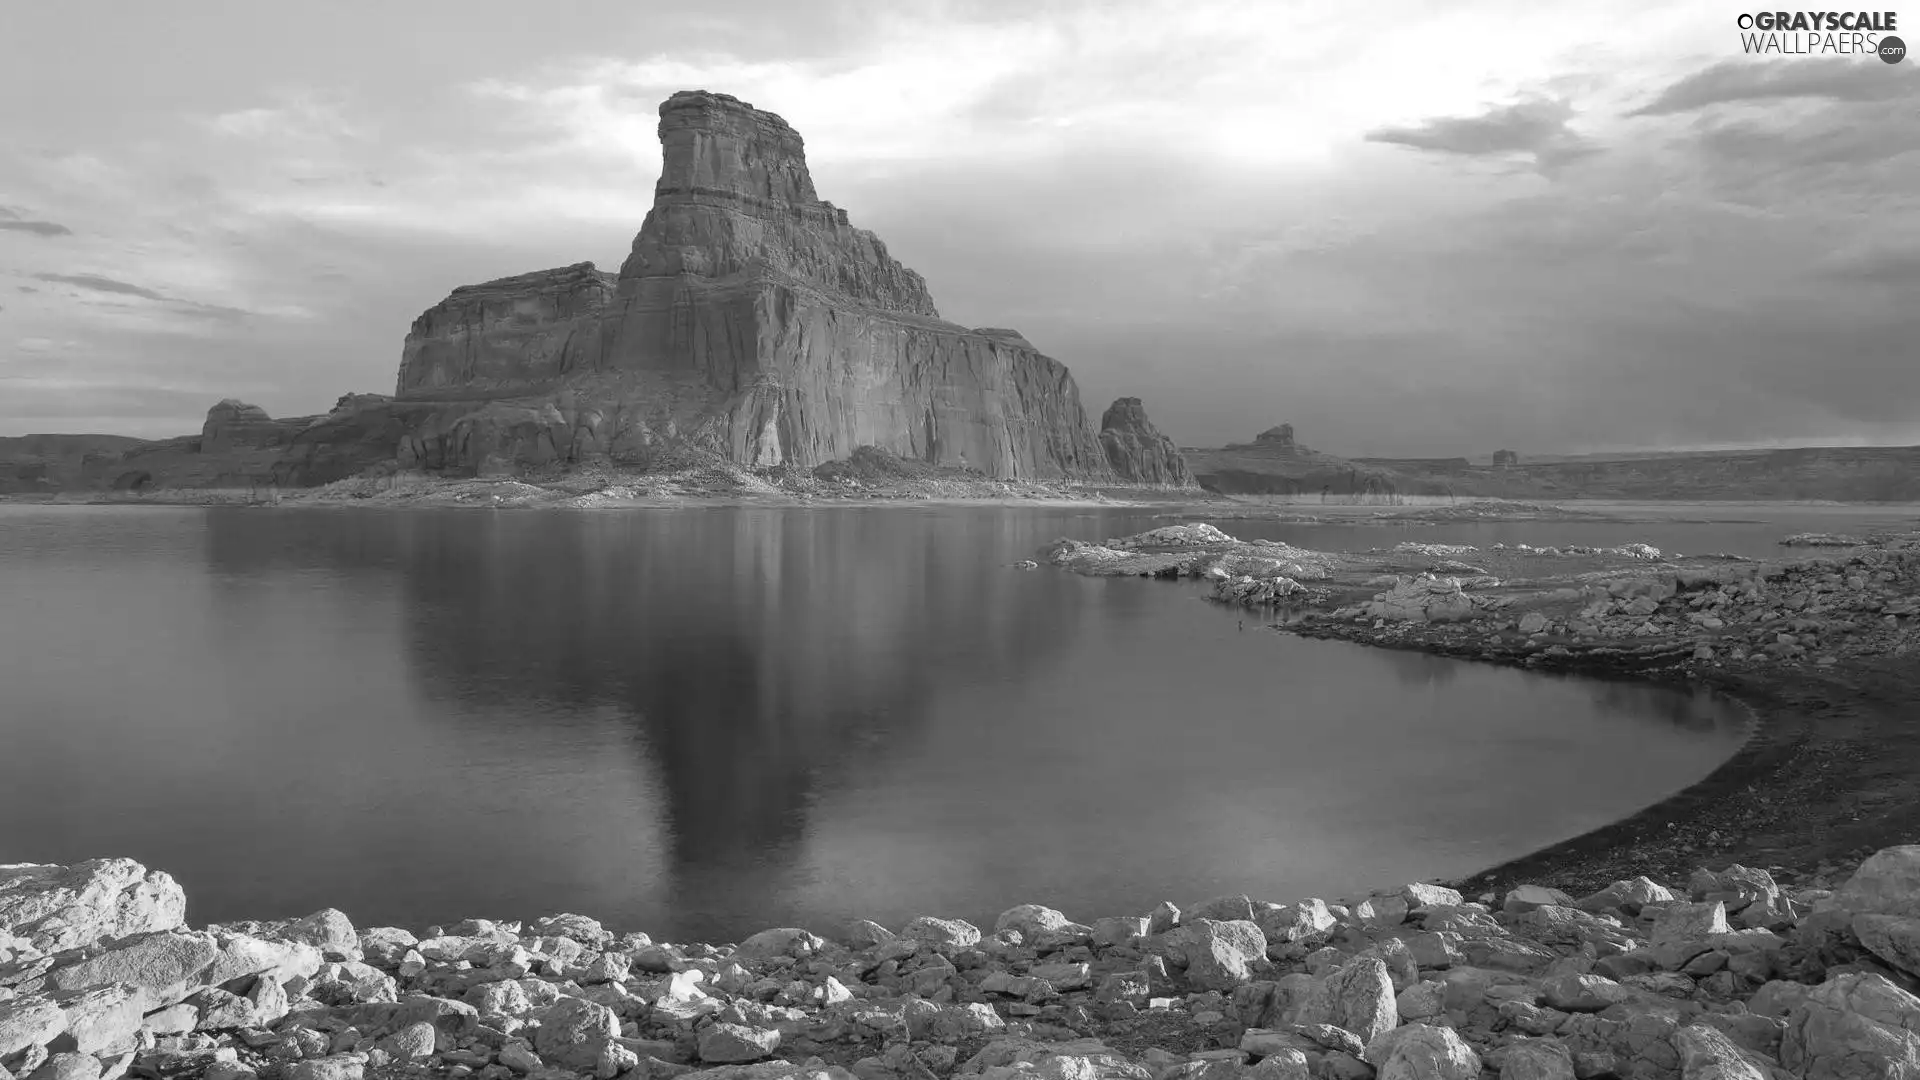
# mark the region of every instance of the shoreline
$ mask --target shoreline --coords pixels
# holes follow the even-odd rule
[[[1056,565],[1081,574],[1203,579],[1217,602],[1292,614],[1268,627],[1280,633],[1568,675],[1720,693],[1747,711],[1752,727],[1742,747],[1704,778],[1619,820],[1447,882],[1470,894],[1542,883],[1578,893],[1624,878],[1673,876],[1703,863],[1735,862],[1815,875],[1857,863],[1874,849],[1920,838],[1920,533],[1833,553],[1788,549],[1775,559],[1722,562],[1711,556],[1664,560],[1657,551],[1589,550],[1577,555],[1406,543],[1386,552],[1317,552],[1268,541],[1242,543],[1206,525],[1181,525],[1102,544],[1062,541],[1047,556]],[[1875,552],[1877,571],[1856,564],[1861,551]],[[1629,759],[1595,767],[1631,768]]]
[[[1878,723],[1849,737],[1845,748],[1826,746],[1819,729],[1822,715],[1891,704],[1849,693],[1848,681],[1862,676],[1859,670],[1830,671],[1828,679],[1706,676],[1662,670],[1633,673],[1609,666],[1588,667],[1575,663],[1553,669],[1559,674],[1686,690],[1707,687],[1748,712],[1750,731],[1740,747],[1710,773],[1678,791],[1623,818],[1443,883],[1468,894],[1502,891],[1525,884],[1541,884],[1571,892],[1592,891],[1614,880],[1643,876],[1661,879],[1685,873],[1689,866],[1734,862],[1768,867],[1786,878],[1856,865],[1870,849],[1920,839],[1920,812],[1870,821],[1837,806],[1822,814],[1822,804],[1798,797],[1813,783],[1844,798],[1850,786],[1843,764],[1835,770],[1831,756],[1866,741],[1876,751],[1920,762],[1920,738],[1908,737],[1909,746],[1887,740],[1907,725]],[[1793,797],[1801,817],[1788,829],[1755,836],[1744,816],[1774,798]],[[1297,636],[1410,651],[1502,666],[1527,666],[1508,660],[1491,661],[1443,647],[1370,641],[1361,636],[1306,632]],[[1920,705],[1920,680],[1907,680],[1913,702]]]

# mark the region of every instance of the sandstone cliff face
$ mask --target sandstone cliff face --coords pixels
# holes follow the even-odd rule
[[[432,406],[398,404],[384,394],[351,394],[341,397],[327,415],[308,418],[272,466],[268,478],[278,484],[297,487],[315,486],[395,466],[396,449],[410,430],[425,422],[435,410]]]
[[[783,119],[722,94],[684,92],[673,95],[660,108],[663,166],[653,208],[620,272],[621,279],[671,279],[683,274],[719,280],[742,274],[786,278],[858,306],[932,318],[939,316],[922,278],[896,261],[873,233],[850,226],[846,212],[817,197],[805,160],[802,139]]]
[[[1107,461],[1118,479],[1124,482],[1187,488],[1196,486],[1184,459],[1172,441],[1156,429],[1148,418],[1140,399],[1126,397],[1115,400],[1103,416],[1100,439]]]
[[[497,396],[543,390],[571,371],[590,368],[599,361],[599,317],[612,294],[616,278],[595,269],[591,262],[531,273],[460,288],[415,320],[404,345],[396,392],[404,396]]]
[[[654,204],[616,278],[583,264],[462,288],[417,320],[405,346],[397,390],[400,402],[491,400],[485,407],[447,409],[407,436],[399,458],[433,467],[468,468],[606,459],[633,462],[659,438],[692,438],[744,465],[813,467],[868,444],[939,465],[966,465],[1003,478],[1113,478],[1069,371],[1009,330],[970,330],[940,319],[922,278],[890,256],[884,244],[814,192],[800,137],[785,121],[724,95],[683,91],[660,106],[663,167]]]

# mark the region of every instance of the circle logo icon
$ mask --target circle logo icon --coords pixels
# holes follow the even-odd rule
[[[1903,59],[1906,53],[1905,45],[1901,38],[1889,35],[1881,38],[1879,45],[1879,57],[1885,64],[1897,64]]]

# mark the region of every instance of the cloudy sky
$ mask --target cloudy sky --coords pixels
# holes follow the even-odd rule
[[[1855,55],[1768,59],[1741,54],[1735,4],[1628,0],[1251,4],[1241,0],[659,3],[653,0],[186,1],[170,5],[66,0],[9,7],[0,41],[0,432],[186,433],[215,399],[238,395],[280,415],[323,411],[345,391],[390,391],[408,323],[458,284],[585,260],[617,268],[651,201],[658,101],[678,88],[723,91],[785,116],[805,137],[817,188],[927,278],[944,315],[967,325],[1013,326],[1073,369],[1095,414],[1116,395],[1143,396],[1156,423],[1184,445],[1217,445],[1290,420],[1305,443],[1340,454],[1470,454],[1805,442],[1920,443],[1920,64]],[[1920,7],[1899,28],[1920,40]]]

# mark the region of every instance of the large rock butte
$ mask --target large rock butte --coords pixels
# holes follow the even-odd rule
[[[1002,478],[1114,478],[1069,372],[1012,331],[961,327],[941,319],[923,280],[813,189],[801,138],[784,120],[721,93],[677,92],[659,107],[663,165],[652,208],[617,275],[583,263],[460,288],[420,316],[407,337],[396,389],[397,402],[444,404],[405,438],[398,454],[402,466],[484,468],[595,460],[643,463],[658,439],[691,438],[743,465],[813,467],[868,444],[934,464],[969,466]]]

